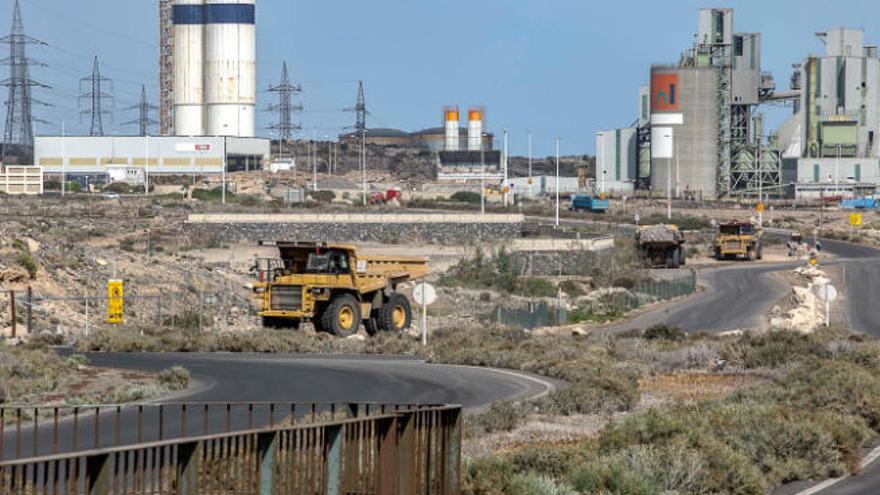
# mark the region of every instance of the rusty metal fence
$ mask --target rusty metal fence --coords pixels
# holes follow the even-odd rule
[[[187,404],[164,406],[179,412],[178,434],[174,439],[142,440],[130,444],[0,461],[0,494],[211,494],[215,493],[256,494],[432,494],[443,495],[459,493],[461,456],[462,415],[460,406],[426,406],[358,404],[285,404],[244,404],[244,418],[237,418],[231,404]],[[198,436],[187,436],[186,422],[191,411],[204,411]],[[211,434],[211,407],[217,407],[228,431]],[[121,407],[110,414],[120,444],[124,411]],[[279,413],[278,423],[273,416],[265,426],[257,427],[257,406],[264,407],[267,414]],[[100,408],[94,418],[95,443],[100,445]],[[236,419],[249,422],[244,429],[232,429]],[[61,422],[53,411],[53,431],[58,432]],[[39,451],[39,437],[34,431],[34,451]],[[143,426],[145,416],[136,413],[133,417]],[[17,435],[22,435],[23,423],[16,423]],[[21,409],[13,408],[19,417]]]

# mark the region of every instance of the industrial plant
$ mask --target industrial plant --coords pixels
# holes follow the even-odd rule
[[[678,64],[651,66],[648,84],[639,88],[639,115],[632,127],[599,132],[596,136],[598,180],[608,191],[652,190],[680,197],[716,198],[723,197],[793,197],[848,196],[874,190],[878,182],[878,145],[875,134],[880,116],[880,63],[877,46],[866,45],[862,29],[836,28],[816,35],[824,45],[825,55],[806,57],[795,69],[789,90],[778,90],[773,75],[761,69],[761,34],[735,31],[733,9],[700,9],[695,44],[681,55]],[[761,106],[781,102],[790,105],[793,113],[777,130],[766,131]]]

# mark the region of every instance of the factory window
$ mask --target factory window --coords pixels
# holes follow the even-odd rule
[[[734,43],[734,56],[744,56],[744,36],[736,36]]]
[[[818,164],[814,164],[813,173],[813,182],[819,183],[820,179],[820,165]]]

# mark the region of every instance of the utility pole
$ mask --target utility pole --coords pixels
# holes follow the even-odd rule
[[[528,197],[531,198],[532,197],[533,175],[533,170],[532,166],[533,162],[532,136],[532,132],[530,129],[528,132],[528,177],[529,175],[528,184]]]
[[[9,35],[0,39],[0,43],[10,44],[10,57],[0,63],[10,67],[8,80],[0,82],[0,86],[8,87],[8,97],[6,101],[6,115],[3,154],[3,163],[31,164],[33,160],[34,121],[32,110],[33,104],[49,105],[33,98],[32,88],[50,88],[48,86],[30,79],[30,66],[46,66],[28,58],[26,54],[26,45],[31,44],[46,46],[46,43],[26,35],[24,30],[19,0],[14,0],[11,31]]]
[[[80,80],[80,100],[86,99],[90,100],[90,108],[81,112],[81,114],[90,116],[91,121],[90,132],[89,136],[104,136],[103,117],[105,114],[110,115],[110,112],[103,110],[103,101],[107,99],[112,101],[112,94],[108,93],[104,93],[102,88],[104,84],[110,86],[112,92],[112,81],[106,78],[101,75],[97,56],[94,57],[92,74]],[[84,83],[88,85],[90,89],[88,92],[83,92],[82,88]]]
[[[508,131],[506,128],[503,132],[504,137],[503,170],[503,179],[502,188],[504,207],[507,208],[509,203],[509,199],[508,195],[509,193],[508,176],[509,144]]]
[[[486,172],[485,163],[485,142],[483,139],[484,134],[481,138],[481,182],[480,186],[481,188],[481,214],[485,215],[485,176]]]
[[[365,136],[366,130],[364,127],[361,131],[361,145],[362,177],[362,186],[363,206],[367,206],[367,182],[366,165]]]
[[[556,137],[556,205],[555,220],[555,224],[557,228],[560,226],[560,150],[560,138]]]

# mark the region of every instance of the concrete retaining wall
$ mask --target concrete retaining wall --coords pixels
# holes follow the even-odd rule
[[[292,240],[317,240],[331,242],[373,242],[396,243],[421,242],[443,244],[461,244],[473,242],[490,242],[521,237],[524,217],[520,215],[476,215],[364,214],[225,215],[190,215],[185,225],[185,231],[199,244],[222,243]]]

